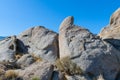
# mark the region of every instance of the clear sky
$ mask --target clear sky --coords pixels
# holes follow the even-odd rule
[[[17,35],[23,31],[31,27],[40,25],[44,26],[49,29],[54,31],[59,32],[59,26],[61,22],[65,17],[70,16],[74,16],[75,20],[75,24],[82,26],[89,29],[91,32],[95,33],[99,33],[102,27],[106,26],[109,22],[109,19],[111,15],[114,11],[120,7],[120,0],[0,0],[0,36],[2,36]]]

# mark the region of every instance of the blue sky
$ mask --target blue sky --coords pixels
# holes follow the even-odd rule
[[[99,33],[102,27],[106,26],[109,22],[109,19],[111,15],[114,11],[120,7],[120,0],[0,0],[0,36],[2,36],[17,35],[23,31],[31,27],[36,26],[42,25],[49,29],[54,31],[59,32],[59,26],[61,22],[65,17],[70,16],[74,16],[75,20],[75,24],[87,28],[92,32],[95,33]]]

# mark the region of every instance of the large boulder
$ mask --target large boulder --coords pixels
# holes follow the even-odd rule
[[[41,26],[37,26],[39,27],[34,27],[27,30],[23,32],[19,35],[18,36],[19,41],[18,44],[19,42],[19,47],[20,51],[22,51],[26,53],[29,53],[37,57],[39,57],[49,61],[54,62],[59,56],[58,41],[58,34],[45,28]]]
[[[3,40],[0,41],[0,62],[14,62],[15,61],[16,47],[16,42],[17,40],[15,36],[10,36],[12,37],[8,37]]]
[[[36,80],[51,80],[52,75],[53,71],[53,67],[54,69],[53,65],[52,65],[48,62],[44,61],[42,62],[38,62],[33,64],[28,67],[25,68],[25,70],[20,70],[16,71],[19,75],[19,76],[23,78],[23,80],[32,80],[36,78],[38,79]]]
[[[85,74],[86,74],[91,78],[99,76],[100,74],[104,75],[105,80],[115,80],[116,77],[120,70],[120,52],[117,50],[110,44],[101,40],[99,37],[93,34],[88,30],[79,26],[74,25],[73,22],[73,17],[70,16],[65,19],[60,26],[59,42],[60,54],[60,59],[61,59],[68,56],[70,57],[71,61],[78,65],[84,73]]]
[[[110,22],[107,27],[104,27],[99,34],[100,37],[104,40],[110,43],[115,47],[120,50],[120,8],[116,10],[112,15],[110,19]]]

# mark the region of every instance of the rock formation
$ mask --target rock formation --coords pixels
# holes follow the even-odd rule
[[[59,48],[60,52],[64,52],[60,54],[60,59],[62,56],[66,56],[70,54],[68,53],[70,53],[68,49],[65,49],[68,47],[69,43],[68,43],[66,39],[66,41],[62,39],[64,39],[67,35],[68,37],[67,32],[65,35],[65,30],[66,30],[70,27],[72,26],[74,21],[72,16],[68,17],[61,23],[59,31]],[[64,46],[63,47],[63,45],[64,45]]]
[[[120,36],[119,32],[120,26],[120,9],[116,10],[111,17],[109,25],[106,27],[97,35],[92,34],[89,30],[82,27],[74,24],[74,17],[70,16],[64,19],[60,26],[59,33],[59,35],[55,32],[49,30],[44,27],[40,26],[34,27],[27,30],[21,33],[20,35],[16,36],[11,36],[4,39],[0,40],[0,79],[3,80],[120,80]]]
[[[112,39],[120,39],[120,33],[119,35],[120,29],[120,8],[116,10],[112,15],[110,19],[110,22],[107,27],[103,28],[99,35],[100,37],[104,39],[109,39],[107,38]]]
[[[35,62],[35,60],[32,55],[28,54],[23,55],[20,59],[17,60],[16,64],[20,66],[22,68],[30,66],[31,64]]]
[[[19,36],[18,34],[18,39],[24,44],[26,48],[20,48],[22,49],[28,53],[29,53],[37,57],[39,57],[52,62],[56,60],[59,56],[58,51],[59,53],[58,44],[58,34],[45,28],[41,26],[37,26],[39,27],[36,27],[29,29],[24,32],[22,32]],[[27,50],[24,50],[25,49]]]
[[[100,74],[104,74],[104,78],[107,80],[113,80],[117,77],[116,76],[120,69],[118,66],[119,66],[120,56],[120,52],[117,50],[110,44],[101,40],[99,37],[94,35],[88,30],[76,25],[72,24],[63,25],[63,23],[65,24],[66,22],[73,23],[73,17],[67,17],[62,23],[60,27],[59,42],[60,56],[61,60],[63,57],[70,56],[71,60],[75,63],[80,66],[80,67],[84,72],[85,74],[92,75],[95,77],[99,76]]]
[[[14,62],[16,51],[16,40],[17,40],[15,36],[10,36],[12,37],[9,37],[1,41],[0,42],[0,62],[4,62],[2,61],[7,62]]]
[[[23,80],[31,80],[35,78],[38,78],[40,80],[51,80],[52,76],[53,68],[54,70],[53,64],[52,66],[49,62],[43,61],[44,62],[39,62],[35,63],[28,67],[23,70],[18,70],[17,72],[21,75],[18,75],[23,77]]]
[[[112,15],[110,19],[110,22],[107,27],[103,28],[99,34],[100,37],[104,40],[110,43],[115,47],[120,50],[120,33],[119,35],[120,29],[120,8],[116,10]]]

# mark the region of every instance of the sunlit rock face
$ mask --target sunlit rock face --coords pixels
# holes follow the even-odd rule
[[[99,34],[100,37],[105,41],[106,41],[110,43],[116,48],[120,50],[120,8],[116,10],[112,15],[110,19],[110,22],[107,27],[104,27]]]
[[[99,34],[100,37],[104,39],[110,38],[115,39],[120,39],[120,8],[116,10],[112,15],[110,19],[110,22],[107,27],[103,28]]]
[[[53,62],[59,57],[58,41],[58,34],[52,31],[45,28],[46,27],[39,26],[38,27],[34,27],[27,30],[23,32],[19,35],[18,34],[19,44],[20,48],[25,52],[33,55],[37,57],[39,57],[46,60]],[[24,45],[24,46],[22,46],[22,42]],[[23,47],[25,46],[25,48]]]
[[[6,38],[2,40],[0,40],[0,79],[2,80],[8,80],[14,77],[9,77],[8,79],[4,76],[7,71],[8,70],[12,70],[12,73],[15,73],[21,77],[19,78],[13,78],[16,80],[31,80],[35,79],[40,80],[120,80],[120,9],[119,9],[115,11],[111,17],[109,25],[106,27],[97,35],[92,34],[89,30],[82,27],[74,24],[74,18],[73,16],[69,16],[63,20],[60,26],[59,30],[59,34],[55,32],[45,28],[46,27],[40,26],[34,27],[27,30],[16,36],[11,36]]]
[[[16,44],[17,46],[16,42],[17,40],[16,36],[12,36],[5,38],[5,39],[0,41],[0,62],[14,62],[15,60],[15,55],[17,50],[16,49]]]
[[[106,42],[105,42],[97,36],[93,34],[88,30],[79,26],[74,25],[73,17],[72,16],[64,19],[60,26],[59,41],[60,59],[65,58],[63,57],[69,56],[73,62],[77,64],[83,71],[86,74],[90,77],[92,74],[95,77],[101,75],[99,74],[104,74],[104,76],[105,80],[115,80],[116,76],[120,69],[119,67],[118,69],[119,63],[118,58],[120,61],[120,52],[117,50],[110,44]]]

